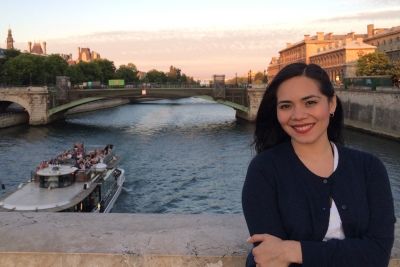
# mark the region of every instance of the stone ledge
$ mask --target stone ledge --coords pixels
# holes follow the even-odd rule
[[[81,266],[144,266],[233,267],[244,266],[245,258],[251,247],[244,241],[249,237],[243,215],[214,215],[210,214],[192,215],[158,214],[114,214],[60,213],[38,213],[0,212],[0,266],[51,266],[58,267]],[[391,267],[400,267],[397,250],[393,249]],[[396,239],[395,248],[398,243]]]

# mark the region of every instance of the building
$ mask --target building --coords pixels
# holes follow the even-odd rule
[[[72,65],[76,64],[76,61],[72,59],[72,55],[71,53],[69,54],[56,54],[58,55],[64,59],[68,64],[68,65]]]
[[[14,40],[12,36],[12,32],[11,29],[8,29],[8,35],[6,41],[6,48],[9,49],[14,49],[14,44],[13,46]]]
[[[43,55],[43,56],[47,55],[47,46],[46,42],[42,42],[42,44],[39,42],[34,42],[32,45],[32,42],[28,42],[28,48],[27,52],[31,54],[39,55]]]
[[[340,41],[333,44],[328,45],[318,49],[317,53],[309,58],[309,63],[319,64],[328,74],[331,81],[338,84],[342,83],[344,77],[349,77],[356,76],[356,63],[359,58],[364,55],[375,52],[376,48],[375,46],[369,45],[364,43],[362,38],[358,38],[355,40],[348,38],[343,41]]]
[[[268,67],[268,71],[267,77],[270,82],[282,68],[287,65],[293,63],[300,62],[308,64],[310,63],[310,57],[315,55],[324,48],[328,47],[332,47],[336,46],[340,42],[344,42],[347,40],[353,40],[362,39],[368,36],[365,34],[356,34],[353,32],[343,35],[335,35],[331,33],[324,34],[324,32],[317,32],[315,36],[304,35],[304,39],[298,42],[293,44],[287,42],[286,48],[279,51],[279,58],[273,57]]]
[[[367,27],[367,38],[364,39],[364,42],[371,45],[376,46],[378,51],[384,52],[389,58],[391,62],[400,60],[400,26],[392,27],[393,28],[375,29],[373,24],[368,24]]]
[[[100,54],[94,51],[90,51],[90,48],[82,48],[78,47],[78,54],[77,63],[82,62],[80,61],[86,62],[90,62],[97,59],[100,59]]]

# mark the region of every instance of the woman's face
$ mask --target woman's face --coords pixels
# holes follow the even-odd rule
[[[327,97],[321,93],[317,82],[305,76],[298,76],[287,80],[278,87],[277,94],[277,117],[280,124],[284,131],[291,137],[292,141],[301,144],[313,144],[321,140],[321,138],[327,138],[327,130],[329,123],[330,113],[334,113],[336,106],[336,96],[330,102]]]

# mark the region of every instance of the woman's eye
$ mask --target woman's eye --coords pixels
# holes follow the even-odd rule
[[[306,102],[306,106],[312,106],[316,104],[318,102],[314,100],[310,100]]]
[[[281,104],[283,105],[279,105],[279,109],[285,110],[283,109],[289,109],[290,107],[290,105],[288,104]]]

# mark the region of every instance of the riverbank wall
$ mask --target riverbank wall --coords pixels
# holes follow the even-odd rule
[[[395,139],[400,141],[400,90],[379,90],[375,91],[367,90],[339,90],[341,89],[335,91],[342,102],[344,114],[344,121],[346,126],[371,133]]]
[[[182,267],[243,267],[247,254],[251,249],[251,245],[246,243],[248,232],[243,215],[215,215],[211,214],[189,215],[165,214],[123,214],[43,213],[0,212],[0,266],[35,266],[70,267],[74,266],[91,267],[116,266],[137,267],[141,266]],[[399,241],[396,239],[389,267],[400,267]],[[396,226],[396,236],[400,231]]]

